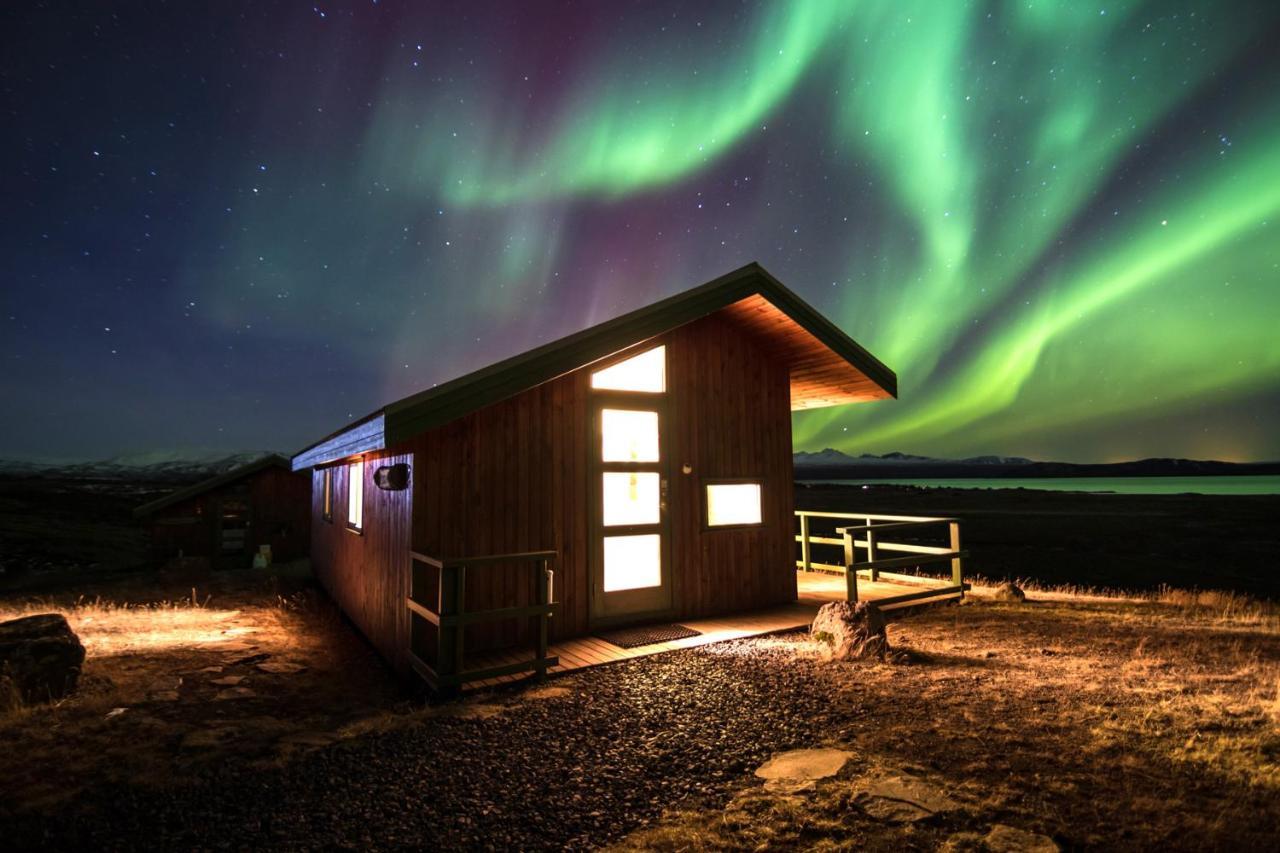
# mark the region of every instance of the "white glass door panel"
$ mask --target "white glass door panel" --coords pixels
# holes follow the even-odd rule
[[[601,410],[601,462],[638,462],[655,463],[660,461],[659,436],[659,417],[656,411],[605,408]]]
[[[661,535],[650,534],[619,536],[607,536],[603,538],[604,558],[603,589],[605,593],[660,587],[662,582]]]
[[[656,472],[631,471],[627,472],[607,472],[602,472],[602,503],[603,525],[609,527],[624,525],[644,525],[657,524],[661,521],[660,506],[660,475]]]

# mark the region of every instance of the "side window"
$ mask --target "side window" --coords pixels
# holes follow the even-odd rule
[[[358,532],[362,530],[363,492],[363,461],[357,461],[350,464],[348,480],[348,528]]]
[[[762,495],[762,486],[761,482],[743,481],[711,482],[706,484],[706,523],[708,527],[761,525],[762,521],[761,499]]]
[[[332,486],[333,476],[333,468],[324,468],[322,472],[322,519],[327,522],[332,522],[333,506],[333,490]]]

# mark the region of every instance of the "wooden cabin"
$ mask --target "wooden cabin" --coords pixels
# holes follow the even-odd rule
[[[301,451],[291,460],[295,470],[312,470],[312,560],[315,574],[343,610],[398,671],[421,673],[434,687],[548,666],[547,643],[629,624],[669,621],[756,609],[797,600],[791,412],[896,397],[895,374],[760,267],[753,263],[719,279],[389,405]],[[536,647],[534,660],[469,672],[469,656],[528,643]]]
[[[289,459],[274,453],[136,508],[133,515],[148,526],[152,558],[163,561],[178,557],[209,558],[216,566],[249,567],[262,546],[269,546],[273,561],[287,561],[307,556],[311,544],[310,477],[292,472]]]

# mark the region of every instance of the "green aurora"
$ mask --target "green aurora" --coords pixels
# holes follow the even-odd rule
[[[372,171],[413,163],[407,188],[465,208],[514,209],[587,198],[615,203],[696,183],[760,135],[794,101],[819,102],[810,144],[832,150],[852,174],[874,176],[874,192],[845,187],[851,239],[812,250],[836,254],[849,282],[828,305],[844,327],[900,373],[901,401],[827,410],[796,417],[796,448],[947,453],[1012,452],[1092,458],[1142,454],[1141,442],[1099,440],[1132,420],[1164,418],[1275,393],[1280,385],[1278,242],[1272,221],[1280,207],[1280,106],[1274,79],[1218,94],[1262,21],[1259,10],[1213,4],[896,2],[766,3],[754,18],[708,42],[695,69],[680,61],[644,72],[645,51],[616,60],[571,87],[561,110],[534,144],[491,103],[478,136],[486,141],[464,153],[410,131],[413,93],[391,98],[371,127]],[[1240,458],[1280,457],[1280,437],[1218,421],[1200,437],[1176,430],[1149,451]],[[869,219],[893,223],[874,247],[852,237]],[[777,272],[808,296],[813,290],[784,267]],[[832,216],[821,208],[797,216]]]
[[[14,37],[5,72],[15,83],[13,113],[32,129],[8,141],[15,178],[3,233],[16,287],[4,295],[7,415],[0,436],[10,455],[61,456],[172,444],[297,448],[331,424],[758,261],[899,373],[900,400],[808,412],[794,418],[795,449],[958,456],[1000,454],[1086,462],[1157,456],[1280,460],[1280,51],[1280,4],[1197,0],[1080,3],[1033,0],[809,0],[619,3],[242,5],[234,16],[212,8],[113,10],[108,40],[95,20],[32,14]],[[51,67],[44,57],[70,40],[85,47],[82,60]]]

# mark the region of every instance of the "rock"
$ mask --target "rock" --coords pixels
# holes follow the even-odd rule
[[[933,785],[917,777],[900,773],[870,777],[858,790],[854,801],[868,814],[882,820],[899,823],[915,822],[938,813],[957,809],[958,805]]]
[[[993,597],[996,600],[1001,601],[1024,602],[1026,598],[1024,591],[1019,587],[1010,581],[1005,581],[996,587]]]
[[[523,694],[522,698],[529,700],[563,698],[571,695],[573,693],[569,688],[561,686],[544,686],[530,689]]]
[[[305,666],[281,661],[268,661],[256,664],[256,668],[261,671],[272,674],[295,674],[301,672],[307,668]]]
[[[257,664],[268,659],[271,655],[268,653],[256,653],[236,658],[228,659],[224,662],[227,666],[250,665]]]
[[[835,660],[848,660],[883,659],[889,650],[883,615],[877,608],[865,602],[850,603],[843,600],[824,604],[818,612],[810,629],[810,637],[820,645],[826,655]]]
[[[245,687],[237,687],[233,686],[224,689],[218,692],[214,697],[215,700],[226,700],[252,698],[257,695],[251,688]]]
[[[831,748],[793,750],[777,754],[755,771],[755,776],[767,780],[770,786],[792,788],[811,787],[814,781],[836,775],[853,756],[849,751]]]
[[[215,685],[227,687],[237,686],[245,680],[245,676],[230,675],[217,678],[211,679],[211,683]]]
[[[5,683],[24,702],[42,702],[63,697],[75,689],[85,656],[85,650],[63,615],[52,613],[29,616],[0,623],[0,683]]]
[[[995,824],[982,840],[986,848],[994,853],[1058,853],[1060,846],[1049,837],[1002,824]]]

